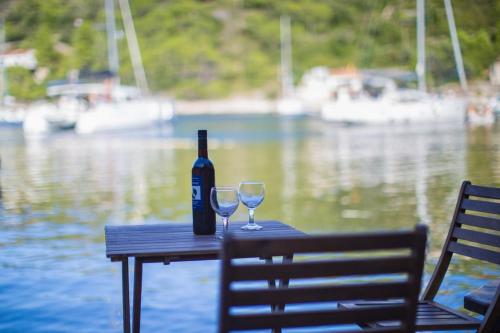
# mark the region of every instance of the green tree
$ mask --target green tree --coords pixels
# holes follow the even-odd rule
[[[52,69],[56,68],[59,64],[60,56],[54,48],[54,34],[50,28],[46,24],[37,29],[32,38],[32,45],[36,51],[36,55],[39,66],[43,66],[48,67]]]
[[[45,88],[42,84],[37,84],[34,82],[32,74],[30,70],[20,67],[14,67],[8,68],[9,88],[9,94],[15,97],[16,99],[24,101],[32,101],[41,98],[45,95]]]
[[[85,21],[74,31],[73,35],[72,44],[74,52],[73,58],[74,62],[73,64],[74,68],[81,69],[89,69],[93,68],[96,61],[95,52],[94,53],[95,45],[95,33],[90,22]]]
[[[7,32],[7,40],[12,41],[21,41],[28,38],[33,31],[33,27],[39,26],[39,15],[40,11],[39,1],[35,0],[23,0],[21,1],[17,1],[12,3],[6,19],[8,27]]]
[[[169,92],[178,97],[216,97],[258,89],[270,95],[277,94],[279,90],[277,71],[280,59],[280,36],[279,17],[284,14],[290,15],[292,22],[293,66],[296,81],[313,66],[339,67],[353,65],[363,68],[394,67],[414,71],[416,59],[416,1],[378,0],[282,0],[278,1],[260,0],[181,0],[142,0],[130,2],[145,68],[152,89],[159,92]],[[50,79],[63,77],[69,68],[101,70],[107,67],[104,0],[11,0],[6,19],[7,39],[23,48],[35,48],[39,64],[51,68]],[[454,12],[466,69],[470,78],[484,78],[488,67],[500,54],[500,0],[453,0]],[[429,86],[434,87],[457,80],[445,11],[442,1],[426,1],[426,38]],[[123,83],[133,83],[133,73],[126,43],[124,38],[120,42],[120,75]],[[116,7],[118,30],[122,30],[119,7]],[[68,52],[67,44],[71,45],[73,52]],[[74,24],[82,19],[83,25]]]

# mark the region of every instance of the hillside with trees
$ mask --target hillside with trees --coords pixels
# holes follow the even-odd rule
[[[341,67],[351,65],[361,68],[380,68],[387,67],[413,70],[416,62],[416,5],[414,0],[283,0],[279,1],[261,0],[129,0],[150,87],[154,92],[187,99],[221,97],[237,94],[259,93],[271,97],[278,93],[279,39],[279,19],[282,14],[290,15],[292,22],[294,75],[297,82],[305,71],[315,66]],[[39,70],[44,69],[44,75],[19,68],[9,68],[9,93],[21,99],[30,100],[43,97],[47,82],[66,77],[71,70],[107,70],[107,59],[104,0],[16,0],[3,2],[0,6],[5,23],[7,43],[10,47],[35,48]],[[500,53],[500,0],[453,0],[455,17],[468,77],[481,79],[486,77],[488,68]],[[457,80],[444,7],[442,0],[426,0],[427,59],[429,87],[435,87]],[[125,37],[119,38],[120,76],[123,83],[133,83],[133,74]],[[123,30],[119,10],[116,4],[117,28]]]

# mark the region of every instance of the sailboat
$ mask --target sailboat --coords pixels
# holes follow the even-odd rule
[[[174,113],[174,103],[169,100],[160,100],[150,97],[148,86],[130,10],[128,0],[119,0],[126,36],[135,76],[137,87],[121,85],[118,75],[119,63],[115,24],[114,5],[114,0],[106,0],[106,26],[108,41],[108,58],[110,70],[96,74],[101,74],[98,80],[94,78],[81,78],[48,87],[47,94],[58,101],[54,103],[44,102],[33,106],[25,119],[23,126],[26,135],[49,133],[55,131],[73,129],[79,134],[87,134],[105,131],[123,130],[147,127],[170,120]]]
[[[305,106],[302,100],[298,98],[295,92],[295,87],[293,81],[292,65],[291,30],[291,21],[289,16],[281,16],[280,19],[281,69],[281,96],[277,101],[276,107],[278,114],[286,116],[296,116],[303,115],[307,112]]]
[[[341,86],[336,90],[333,98],[323,104],[321,110],[321,117],[326,120],[343,123],[366,124],[407,123],[440,121],[449,122],[464,122],[465,114],[466,100],[460,96],[450,95],[435,95],[427,92],[425,81],[425,0],[417,0],[417,40],[418,60],[416,68],[416,72],[418,79],[418,89],[400,89],[393,78],[372,73],[361,73],[359,91],[353,91],[349,85]],[[454,23],[449,0],[445,0],[450,24],[450,29],[454,46],[458,44]],[[464,75],[459,48],[454,47],[455,57],[459,71],[459,75],[464,91],[468,88],[464,84]]]

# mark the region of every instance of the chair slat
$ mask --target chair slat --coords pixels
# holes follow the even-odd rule
[[[391,283],[374,283],[354,284],[333,286],[297,287],[285,289],[264,289],[237,291],[232,291],[230,298],[231,306],[263,305],[272,304],[285,304],[315,302],[324,302],[366,299],[374,299],[397,298],[403,295],[409,296],[411,284],[407,282],[395,282]]]
[[[413,270],[409,257],[398,256],[390,258],[356,259],[341,259],[316,262],[303,262],[268,265],[258,264],[232,265],[230,270],[234,281],[249,281],[292,278],[324,277],[345,276],[373,274],[405,273]]]
[[[500,214],[500,203],[475,200],[467,199],[463,199],[461,207],[462,209],[474,211],[478,212],[496,214]]]
[[[451,319],[456,318],[456,316],[449,314],[437,314],[431,313],[429,314],[418,314],[417,317],[419,319]]]
[[[498,318],[500,318],[500,289],[487,306],[483,320],[477,319],[433,301],[439,290],[454,254],[460,255],[500,265],[500,236],[495,232],[500,231],[500,193],[500,188],[496,188],[473,185],[468,181],[463,181],[460,189],[451,224],[442,251],[435,269],[418,305],[417,312],[416,331],[425,331],[466,330],[473,329],[480,333],[489,333],[498,332]],[[390,327],[392,322],[384,322],[360,323],[360,327]],[[367,302],[360,301],[351,303],[338,302],[340,308],[362,307]],[[493,214],[498,216],[483,216],[475,212]],[[468,226],[482,229],[480,230],[469,230]],[[469,241],[476,244],[470,245]]]
[[[500,201],[500,188],[491,187],[479,186],[470,184],[466,187],[465,192],[465,194],[472,196],[474,196],[493,199],[499,199]]]
[[[480,321],[474,318],[434,302],[429,302],[423,301],[418,303],[416,325],[418,331],[437,330],[450,330],[454,329],[458,330],[469,329],[476,329],[480,326]],[[375,301],[360,301],[355,303],[339,303],[339,308],[354,308],[365,307],[374,304]],[[374,327],[392,327],[396,323],[384,321],[386,322],[364,323],[363,326]],[[386,301],[386,303],[390,303],[393,301]]]
[[[426,319],[418,320],[417,318],[417,326],[419,330],[424,331],[432,331],[437,330],[441,331],[448,330],[455,330],[459,329],[462,330],[473,329],[477,329],[479,326],[478,322],[473,322],[460,319],[451,319],[453,320],[447,319]]]
[[[262,329],[278,327],[296,327],[315,326],[353,323],[357,321],[362,322],[369,322],[377,320],[397,320],[407,314],[408,308],[403,304],[389,305],[382,308],[373,307],[373,308],[368,307],[360,309],[342,309],[315,311],[309,311],[297,312],[293,311],[287,312],[279,312],[260,314],[230,315],[229,320],[230,327],[235,330],[239,330],[244,329],[248,330],[255,329]]]
[[[379,327],[373,328],[363,329],[362,333],[408,333],[408,332],[407,328],[401,327],[397,326],[399,327],[388,327],[390,328],[384,327]],[[360,333],[359,329],[355,330],[342,330],[340,331],[336,330],[333,332],[338,333]]]
[[[408,244],[414,240],[411,233],[406,231],[398,231],[400,232],[382,233],[350,234],[315,236],[315,242],[310,242],[308,236],[300,237],[264,237],[257,239],[239,239],[239,242],[231,244],[229,250],[234,257],[268,257],[271,255],[277,256],[290,254],[292,248],[295,254],[322,252],[322,253],[333,252],[362,251],[366,251],[386,249],[397,249],[408,248]],[[364,242],[358,242],[360,236],[366,235]]]
[[[457,223],[491,230],[500,231],[500,219],[467,214],[463,213],[459,213],[457,217]]]
[[[472,258],[481,260],[496,264],[500,264],[500,252],[497,252],[468,245],[459,243],[452,241],[448,247],[449,251]]]
[[[452,235],[455,238],[464,240],[490,246],[496,247],[500,247],[500,236],[485,233],[477,231],[470,230],[459,228],[455,228]]]

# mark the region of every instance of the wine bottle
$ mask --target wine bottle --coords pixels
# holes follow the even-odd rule
[[[197,235],[208,235],[215,234],[215,213],[212,208],[210,202],[210,194],[211,188],[215,186],[215,170],[212,162],[208,159],[207,138],[207,130],[198,130],[198,157],[192,168],[192,200],[193,222],[193,232]]]

